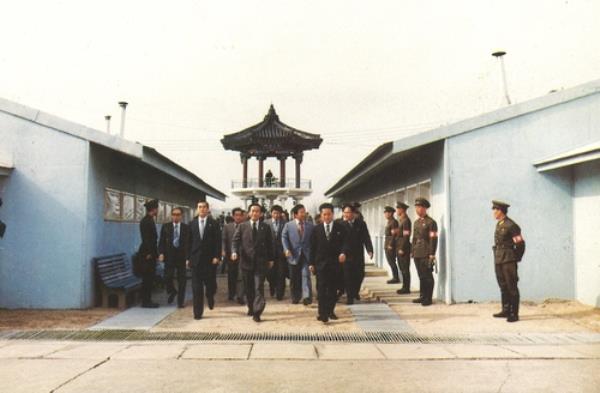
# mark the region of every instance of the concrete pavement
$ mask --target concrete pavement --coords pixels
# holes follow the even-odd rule
[[[94,342],[1,340],[0,345],[0,391],[21,392],[175,392],[305,392],[310,389],[334,392],[415,392],[428,391],[451,392],[597,392],[600,385],[600,344],[546,345],[386,344],[375,343],[247,342]]]

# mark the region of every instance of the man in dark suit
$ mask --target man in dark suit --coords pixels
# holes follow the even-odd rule
[[[140,269],[142,281],[141,295],[142,299],[142,307],[147,308],[157,308],[159,304],[152,302],[151,296],[156,269],[156,262],[158,255],[157,243],[158,237],[155,221],[158,212],[159,200],[150,200],[144,204],[146,211],[146,215],[140,222],[141,244],[138,250],[138,257],[142,262],[142,268]]]
[[[194,319],[201,319],[204,311],[204,296],[206,295],[209,309],[213,310],[215,301],[214,296],[216,292],[216,269],[220,261],[221,249],[221,231],[218,223],[209,214],[209,206],[208,202],[202,200],[197,203],[197,216],[190,225],[191,239],[190,263],[192,270],[192,279]]]
[[[359,293],[365,273],[365,265],[364,250],[366,249],[371,260],[373,257],[373,247],[370,235],[366,224],[356,212],[356,208],[354,204],[345,204],[343,207],[343,213],[344,225],[348,234],[348,242],[349,246],[347,260],[344,264],[344,284],[347,297],[347,304],[354,304],[354,300],[360,300]]]
[[[168,295],[168,303],[171,305],[176,295],[179,309],[184,307],[187,276],[186,275],[186,263],[189,259],[189,249],[190,235],[189,226],[182,222],[183,210],[178,207],[174,207],[171,213],[173,222],[162,225],[158,249],[159,249],[159,260],[165,263],[165,276],[166,288]],[[173,283],[175,272],[178,284],[178,288],[176,290]]]
[[[347,250],[348,249],[346,231],[342,223],[333,221],[333,205],[329,203],[324,203],[319,207],[322,223],[316,226],[313,231],[311,237],[311,259],[309,268],[312,273],[317,275],[318,307],[318,315],[317,319],[325,323],[331,319],[335,320],[338,319],[334,312],[338,283],[343,270],[340,265],[345,263]]]
[[[248,315],[253,317],[255,322],[261,322],[260,317],[265,308],[266,302],[264,296],[264,282],[266,273],[274,264],[272,231],[268,225],[260,221],[261,213],[261,206],[257,204],[251,204],[249,213],[250,219],[240,225],[234,235],[232,243],[232,260],[239,260],[242,272],[248,307]]]
[[[227,266],[228,284],[228,298],[231,302],[237,296],[237,303],[244,304],[243,296],[244,296],[240,270],[238,261],[231,260],[232,244],[233,236],[239,225],[244,221],[245,217],[244,211],[240,207],[232,209],[232,222],[224,225],[222,236],[222,255]]]
[[[288,274],[288,268],[287,259],[284,253],[282,241],[282,234],[285,223],[283,219],[283,211],[282,207],[278,205],[274,205],[271,209],[271,218],[264,221],[272,230],[274,253],[274,265],[267,274],[267,281],[269,282],[269,286],[271,297],[276,296],[277,300],[282,300],[284,295],[286,284],[286,278]]]

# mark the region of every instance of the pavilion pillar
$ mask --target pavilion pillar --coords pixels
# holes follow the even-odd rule
[[[280,187],[284,188],[286,185],[286,161],[287,157],[285,156],[279,156],[278,159],[280,162]]]
[[[261,156],[259,156],[257,157],[259,166],[258,167],[258,176],[259,180],[258,182],[258,186],[262,188],[264,185],[264,163],[265,157]]]
[[[301,151],[300,153],[296,153],[294,156],[295,162],[295,187],[299,189],[301,185],[301,165],[303,158],[303,154]]]
[[[243,188],[247,188],[248,186],[248,161],[249,157],[247,154],[241,153],[240,155],[242,164],[243,166],[242,187]]]

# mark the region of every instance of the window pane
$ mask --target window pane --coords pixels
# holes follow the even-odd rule
[[[409,205],[413,206],[416,198],[416,186],[412,186],[412,187],[407,188],[406,193],[407,200]],[[414,207],[413,209],[409,209],[408,216],[414,221],[416,216]]]
[[[104,208],[104,218],[107,220],[121,220],[121,201],[120,194],[117,190],[105,189]]]
[[[419,194],[421,194],[419,196],[423,197],[429,200],[431,199],[431,184],[429,181],[420,184]]]
[[[160,225],[161,224],[165,222],[165,203],[163,202],[159,202],[159,206],[158,210],[157,221]]]
[[[128,222],[134,221],[135,217],[135,198],[133,195],[129,194],[123,194],[123,196],[122,217],[123,221],[130,221]]]
[[[169,222],[170,220],[172,210],[173,206],[172,204],[166,204],[165,207],[166,211],[165,212],[165,221]]]
[[[141,220],[145,215],[145,209],[144,204],[146,203],[146,199],[144,197],[140,196],[136,196],[135,211],[135,221],[141,221]]]

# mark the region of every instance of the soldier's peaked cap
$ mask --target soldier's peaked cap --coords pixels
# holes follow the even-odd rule
[[[427,199],[420,197],[415,199],[415,206],[422,206],[426,208],[428,208],[431,206],[429,201]]]
[[[388,212],[393,213],[395,211],[393,207],[389,206],[387,206],[384,208],[384,212]]]
[[[507,209],[511,206],[507,203],[501,201],[495,200],[493,200],[492,203],[492,208]]]
[[[404,208],[402,209],[407,210],[409,207],[406,203],[402,202],[397,202],[396,204],[396,208]]]
[[[159,201],[156,199],[152,199],[154,200],[147,201],[144,205],[146,209],[150,210],[158,208]]]

